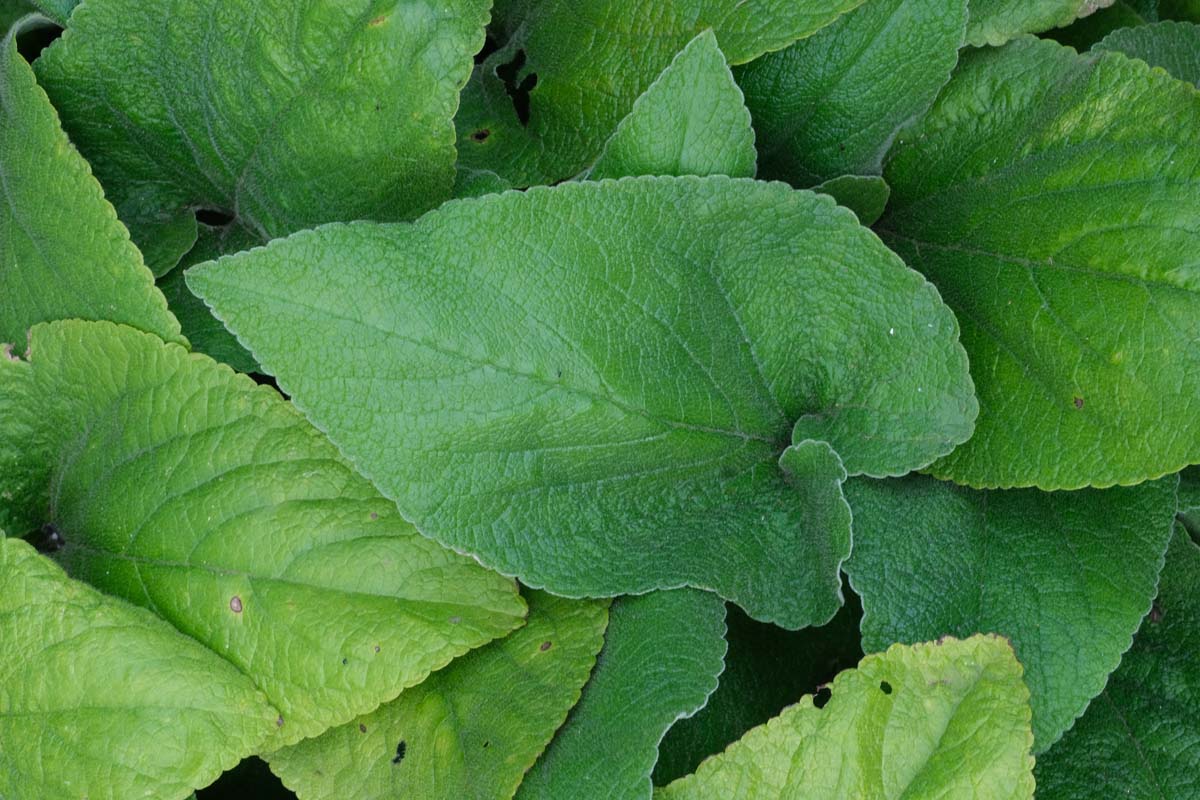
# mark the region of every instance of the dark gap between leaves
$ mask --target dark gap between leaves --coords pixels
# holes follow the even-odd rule
[[[225,227],[233,222],[234,216],[232,213],[222,209],[200,208],[195,211],[196,221],[209,227],[218,228]]]
[[[530,118],[530,94],[537,84],[538,80],[537,74],[532,72],[518,81],[518,77],[527,60],[526,54],[523,49],[518,49],[512,60],[496,68],[495,74],[502,82],[522,126],[527,126]]]
[[[42,52],[62,35],[64,29],[45,20],[37,24],[26,27],[17,35],[17,51],[31,64]]]

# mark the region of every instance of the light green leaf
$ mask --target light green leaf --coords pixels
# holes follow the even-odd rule
[[[841,673],[833,682],[829,702],[819,710],[808,695],[772,721],[753,730],[719,756],[706,760],[696,773],[654,793],[657,800],[728,800],[870,797],[951,798],[973,800],[1032,798],[1034,789],[1028,692],[1021,680],[1022,670],[1007,642],[995,636],[975,636],[963,641],[953,639],[913,646],[896,645],[884,653],[865,657],[857,669]]]
[[[551,800],[584,796],[591,800],[641,798],[648,800],[652,794],[651,774],[657,759],[659,743],[674,721],[695,713],[715,690],[726,650],[724,603],[712,593],[683,589],[619,598],[612,605],[604,646],[583,695],[550,745],[525,778],[517,795],[518,800]]]
[[[712,31],[705,31],[692,40],[639,98],[604,146],[602,153],[585,176],[594,180],[632,175],[701,175],[724,174],[733,177],[754,177],[756,154],[750,115]]]
[[[830,681],[839,671],[855,667],[864,655],[860,646],[859,625],[862,616],[857,597],[850,595],[848,601],[827,626],[791,631],[751,620],[735,607],[729,607],[725,670],[720,674],[718,689],[695,715],[675,722],[661,743],[653,777],[655,785],[663,785],[693,772],[705,758],[719,753],[753,727],[765,723],[803,695]]]
[[[1062,735],[1102,689],[1150,607],[1174,524],[1176,477],[1132,487],[1052,493],[1033,490],[980,492],[916,476],[896,481],[854,481],[846,488],[854,513],[854,555],[844,568],[864,603],[863,644],[868,653],[898,642],[926,641],[944,635],[965,636],[978,631],[1008,636],[1027,673],[1037,751],[1044,751]]]
[[[1200,87],[1200,25],[1184,22],[1173,22],[1169,21],[1115,31],[1092,48],[1099,51],[1117,51],[1146,62],[1152,66],[1162,68],[1174,77]]]
[[[967,43],[975,46],[1000,45],[1025,33],[1037,33],[1069,24],[1076,19],[1113,4],[1114,0],[970,0],[970,19],[967,31]]]
[[[813,187],[813,191],[831,196],[841,205],[855,212],[861,224],[872,225],[882,216],[890,196],[890,188],[881,177],[873,176],[843,175],[823,182]]]
[[[967,0],[871,0],[814,35],[779,52],[766,55],[736,71],[759,138],[760,175],[805,187],[845,174],[879,174],[885,153],[900,126],[926,111],[955,66],[967,19]]]
[[[90,161],[140,245],[161,253],[164,238],[176,243],[175,261],[163,258],[164,272],[190,247],[179,232],[198,209],[220,210],[260,241],[332,220],[412,218],[450,196],[455,156],[452,118],[475,53],[483,43],[488,0],[411,0],[400,5],[392,0],[202,0],[184,3],[147,3],[140,0],[90,0],[73,15],[68,32],[38,59],[38,75],[63,117],[68,134]]]
[[[744,63],[768,51],[779,49],[824,27],[862,0],[621,0],[516,0],[496,6],[491,27],[503,46],[477,67],[463,95],[463,106],[457,118],[463,167],[493,171],[515,186],[551,183],[577,174],[595,160],[612,130],[678,53],[701,32],[711,28],[730,64]],[[511,96],[528,97],[528,118],[522,121]]]
[[[277,713],[246,676],[151,614],[66,577],[61,570],[21,540],[0,538],[0,694],[0,798],[183,798],[256,749],[275,727]]]
[[[236,231],[217,229],[204,226],[200,230],[199,238],[194,247],[186,254],[175,268],[159,279],[158,284],[167,300],[169,308],[176,316],[194,352],[203,353],[244,373],[259,372],[258,363],[211,312],[207,305],[187,288],[184,278],[184,270],[193,265],[218,258],[225,253],[237,252],[253,245],[252,237],[243,234],[231,236]]]
[[[316,738],[266,755],[273,771],[305,800],[390,800],[394,798],[454,798],[458,800],[505,800],[512,797],[523,775],[550,740],[578,698],[602,644],[607,615],[605,602],[568,600],[537,592],[529,593],[529,624],[506,638],[467,655],[374,712]]]
[[[960,320],[982,408],[975,437],[931,468],[934,475],[982,488],[1033,487],[1060,489],[1138,483],[1200,461],[1200,258],[1200,120],[1200,92],[1117,53],[1080,55],[1055,43],[1024,38],[1002,48],[971,51],[927,118],[900,136],[885,173],[893,192],[887,212],[876,227],[890,245],[935,283]]]
[[[0,342],[24,346],[27,329],[39,322],[68,318],[108,319],[138,327],[170,341],[184,342],[177,322],[153,284],[152,276],[85,162],[68,141],[59,125],[56,113],[17,48],[15,28],[0,40],[0,174],[3,178],[4,203],[0,215]]]
[[[1121,797],[1178,800],[1200,796],[1200,664],[1195,657],[1200,648],[1200,548],[1178,527],[1168,552],[1157,600],[1128,652],[1106,688],[1063,740],[1038,760],[1037,776],[1040,800],[1075,800],[1081,797],[1114,798]]]
[[[55,555],[70,574],[104,591],[145,606],[249,676],[283,715],[273,745],[296,741],[372,709],[471,648],[505,634],[521,623],[525,608],[512,583],[424,538],[338,456],[334,447],[273,391],[208,360],[126,327],[72,321],[34,328],[29,362],[0,361],[0,406],[6,393],[37,410],[32,437],[18,442],[19,462],[5,472],[1,489],[20,503],[28,527],[52,524],[66,544]]]
[[[954,321],[933,290],[829,199],[747,179],[654,177],[568,184],[447,204],[413,225],[334,225],[189,271],[189,286],[211,305],[297,403],[425,533],[532,585],[571,596],[604,596],[686,585],[714,590],[759,618],[795,627],[827,621],[841,604],[838,567],[849,550],[849,516],[838,486],[845,473],[904,474],[967,438],[975,408]]]

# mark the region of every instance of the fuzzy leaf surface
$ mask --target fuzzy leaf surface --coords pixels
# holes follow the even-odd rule
[[[1069,24],[1076,19],[1113,4],[1114,0],[970,0],[970,19],[967,31],[967,43],[974,46],[1000,45],[1025,33],[1038,33]]]
[[[1147,62],[1150,66],[1163,68],[1174,77],[1200,87],[1200,25],[1193,23],[1168,21],[1113,31],[1093,48],[1099,51],[1116,51]]]

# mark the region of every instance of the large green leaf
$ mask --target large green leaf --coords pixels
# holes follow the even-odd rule
[[[871,0],[814,35],[776,53],[766,55],[739,69],[737,74],[759,138],[760,176],[807,187],[844,174],[879,174],[885,153],[898,129],[928,108],[954,68],[967,20],[967,0]]]
[[[74,581],[23,541],[0,537],[0,737],[0,797],[16,798],[182,798],[255,750],[274,728],[277,712],[243,674],[149,613]]]
[[[153,278],[85,162],[73,148],[60,127],[53,107],[35,80],[34,74],[17,50],[14,29],[0,39],[0,165],[4,202],[0,215],[0,342],[24,345],[28,328],[39,322],[69,318],[109,319],[137,327],[170,340],[183,342],[179,325],[153,284]]]
[[[1096,45],[1093,49],[1101,51],[1117,51],[1142,60],[1153,66],[1162,68],[1175,77],[1200,87],[1200,24],[1168,21],[1115,31]]]
[[[1056,741],[1103,688],[1150,607],[1174,523],[1176,477],[1134,487],[1052,493],[1029,490],[980,492],[918,476],[894,481],[854,481],[846,488],[854,513],[854,555],[844,568],[864,603],[863,644],[868,653],[898,642],[928,641],[942,635],[966,636],[979,631],[1008,636],[1027,673],[1037,751],[1043,751]]]
[[[1200,796],[1200,633],[1200,602],[1196,590],[1200,583],[1200,549],[1180,527],[1171,541],[1156,603],[1118,669],[1085,714],[1054,748],[1038,759],[1038,797],[1047,800],[1075,800],[1082,797],[1188,799]]]
[[[1035,33],[1066,25],[1076,19],[1113,4],[1114,0],[970,0],[970,19],[967,31],[967,42],[972,45],[1000,45],[1024,33]]]
[[[1130,484],[1174,472],[1200,458],[1200,259],[1200,108],[1200,92],[1117,53],[1080,55],[1055,43],[1026,38],[1002,47],[970,52],[928,116],[900,136],[885,173],[893,192],[887,212],[877,226],[887,242],[935,283],[960,320],[982,408],[974,438],[932,468],[933,474],[981,488],[1032,486],[1051,489]]]
[[[575,704],[601,646],[607,618],[605,602],[572,601],[532,591],[528,624],[508,637],[465,656],[372,713],[318,737],[267,755],[272,770],[305,800],[390,800],[394,798],[474,800],[506,800],[512,797],[522,777]]]
[[[172,252],[155,260],[160,274],[173,265],[195,239],[195,210],[218,209],[260,241],[324,222],[365,218],[389,220],[412,218],[450,196],[455,155],[452,119],[475,52],[482,45],[488,0],[214,0],[146,3],[141,0],[89,0],[72,17],[68,32],[38,59],[38,74],[63,117],[68,134],[93,165],[139,245]]]
[[[517,800],[553,800],[583,796],[592,800],[638,798],[650,799],[652,792],[651,774],[658,756],[658,744],[672,723],[697,711],[716,688],[726,649],[724,604],[714,595],[686,588],[617,599],[612,606],[605,643],[583,695],[548,748],[523,781]]]
[[[656,792],[657,800],[787,800],[803,798],[899,797],[976,800],[1033,798],[1029,694],[1021,680],[1022,670],[1007,642],[995,636],[975,636],[964,641],[951,639],[911,647],[898,645],[881,654],[867,656],[856,669],[841,673],[833,682],[828,704],[818,709],[809,695],[767,724],[754,729],[723,753],[704,762],[694,775],[679,780]]]
[[[653,777],[655,785],[663,785],[693,772],[705,758],[719,753],[752,728],[767,722],[803,695],[814,692],[843,670],[855,667],[864,654],[860,646],[859,624],[863,615],[857,597],[851,594],[843,607],[827,626],[790,631],[752,620],[734,606],[729,608],[725,670],[720,674],[718,687],[698,713],[675,723],[661,743]]]
[[[461,654],[519,626],[525,610],[513,583],[423,537],[337,455],[336,449],[273,391],[208,360],[129,328],[77,321],[38,326],[33,330],[30,362],[0,361],[0,404],[25,403],[34,409],[33,431],[3,429],[2,440],[17,434],[18,460],[3,471],[2,489],[27,526],[51,525],[65,544],[55,555],[72,576],[150,609],[248,675],[283,715],[274,744],[292,742],[372,709]]]
[[[827,198],[748,180],[655,177],[569,184],[448,204],[413,225],[334,225],[189,271],[189,285],[209,303],[294,399],[423,532],[538,587],[573,596],[611,595],[687,585],[714,590],[761,618],[795,628],[828,620],[840,605],[838,567],[849,551],[849,513],[838,488],[846,473],[899,474],[921,466],[969,436],[975,405],[954,320],[931,288]]]
[[[492,171],[518,187],[546,183],[575,175],[595,159],[612,130],[681,49],[698,34],[711,27],[730,63],[743,63],[817,31],[864,0],[575,0],[516,0],[498,5],[493,14],[493,31],[503,46],[480,64],[464,92],[462,109],[456,121],[462,141],[461,161],[466,168]],[[521,119],[513,98],[527,98],[527,119]]]
[[[723,174],[735,177],[754,177],[756,154],[750,115],[712,31],[708,30],[693,39],[638,99],[604,146],[600,156],[586,175],[593,180],[631,175],[700,175]]]

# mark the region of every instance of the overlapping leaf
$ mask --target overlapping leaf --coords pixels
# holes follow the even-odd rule
[[[392,0],[205,0],[185,3],[132,0],[89,0],[72,18],[68,33],[38,60],[38,74],[63,117],[65,127],[109,191],[120,214],[160,274],[171,268],[196,238],[196,209],[218,210],[259,241],[324,222],[364,218],[390,220],[412,218],[450,196],[455,158],[453,115],[474,54],[482,44],[488,8],[486,0],[417,1],[398,4]]]
[[[970,0],[970,19],[967,31],[967,43],[977,46],[1002,44],[1025,33],[1037,33],[1068,24],[1079,17],[1092,13],[1097,9],[1112,5],[1115,0]]]
[[[1169,548],[1158,597],[1133,644],[1106,688],[1091,704],[1087,712],[1053,749],[1038,759],[1038,797],[1047,800],[1074,800],[1080,797],[1149,797],[1173,800],[1200,796],[1200,667],[1195,656],[1200,650],[1200,609],[1195,588],[1200,584],[1200,548],[1178,527]]]
[[[688,585],[715,590],[758,617],[794,627],[826,621],[840,604],[838,566],[849,549],[849,514],[838,488],[845,473],[900,474],[923,465],[969,435],[975,407],[954,320],[933,290],[826,198],[754,181],[658,177],[576,183],[449,204],[412,225],[331,226],[189,271],[189,285],[208,301],[294,399],[424,532],[505,572],[567,595],[609,595]]]
[[[273,391],[208,360],[126,327],[74,321],[38,326],[33,330],[30,361],[0,361],[0,407],[31,407],[32,422],[0,432],[0,452],[18,454],[5,462],[0,494],[11,518],[25,522],[14,534],[49,524],[65,544],[55,555],[71,575],[150,609],[250,677],[282,715],[274,745],[307,737],[373,708],[465,652],[521,625],[524,607],[512,583],[422,537],[338,457],[333,447]]]
[[[1142,60],[1155,67],[1163,68],[1174,77],[1200,86],[1200,25],[1183,22],[1161,22],[1147,25],[1115,31],[1096,45],[1094,49],[1101,51],[1116,51]]]
[[[737,80],[744,91],[759,139],[761,176],[807,187],[844,174],[878,174],[886,151],[900,126],[924,112],[949,78],[962,43],[967,17],[967,0],[870,0],[814,35],[738,69]]]
[[[699,33],[711,28],[730,63],[743,63],[817,31],[863,0],[691,0],[516,0],[496,5],[491,28],[502,46],[478,67],[464,93],[462,110],[456,120],[462,145],[461,160],[465,168],[495,172],[511,185],[524,186],[552,182],[575,175],[594,160],[614,127],[678,52]]]
[[[949,639],[933,644],[894,646],[885,653],[865,657],[857,669],[841,673],[832,684],[829,703],[818,709],[809,695],[766,725],[753,729],[721,755],[705,761],[694,775],[679,780],[654,794],[658,800],[779,800],[815,797],[948,797],[978,800],[1032,798],[1034,788],[1028,692],[1021,680],[1022,669],[1005,640],[991,636],[976,636],[964,641]]]
[[[36,323],[68,318],[109,319],[152,332],[169,341],[183,341],[179,325],[153,283],[153,278],[87,165],[65,137],[54,110],[17,48],[14,29],[0,39],[0,173],[5,201],[0,213],[0,339],[23,350],[27,330]]]
[[[272,770],[305,800],[390,800],[394,798],[454,798],[458,800],[507,800],[577,700],[602,644],[607,615],[604,601],[573,601],[535,592],[529,594],[529,624],[504,639],[467,655],[375,711],[318,737],[268,755]]]
[[[714,594],[682,589],[617,599],[612,606],[604,645],[583,695],[548,748],[522,782],[517,800],[553,800],[575,796],[603,800],[651,799],[651,774],[658,756],[658,744],[673,722],[698,710],[716,688],[726,649],[724,604]]]
[[[182,798],[258,747],[275,727],[277,712],[246,676],[152,614],[72,580],[24,541],[0,538],[0,693],[0,796],[10,798],[57,797],[127,798],[131,797]]]
[[[1141,63],[1113,53],[1080,55],[1055,43],[1025,38],[1005,46],[970,52],[928,116],[900,137],[885,172],[893,197],[878,226],[887,242],[936,285],[961,322],[982,409],[973,439],[931,468],[935,475],[980,487],[1036,486],[1047,489],[1138,483],[1200,460],[1200,258],[1200,92]]]
[[[885,482],[858,480],[846,487],[856,521],[854,555],[844,568],[864,603],[863,646],[869,653],[897,642],[923,642],[944,635],[966,636],[979,631],[1008,636],[1024,667],[1030,691],[1037,750],[1043,751],[1056,741],[1103,688],[1150,607],[1174,524],[1176,477],[1134,487],[1050,493],[1033,490],[980,492],[920,477]]]

